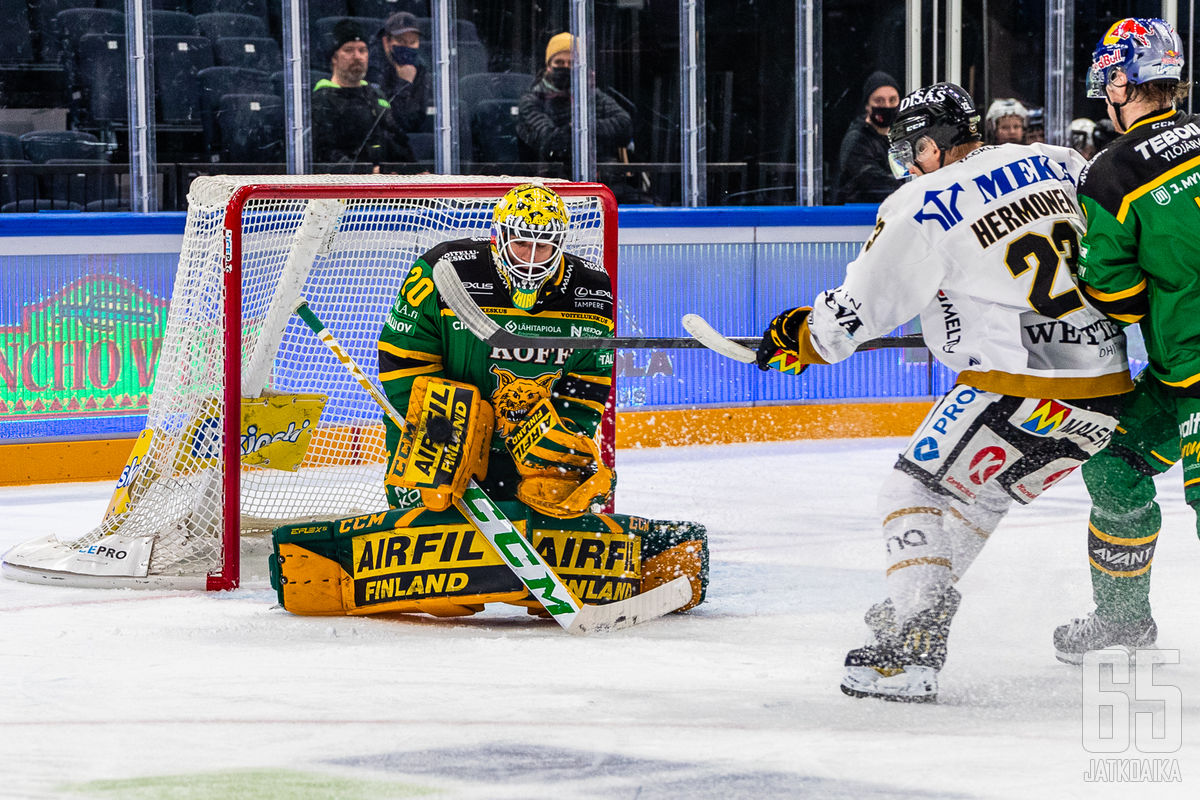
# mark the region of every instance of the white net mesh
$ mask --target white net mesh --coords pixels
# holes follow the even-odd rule
[[[299,468],[293,471],[241,465],[241,531],[265,530],[289,520],[345,516],[387,508],[381,480],[385,455],[380,410],[348,372],[291,311],[298,292],[361,367],[377,383],[376,345],[383,320],[415,258],[442,240],[487,234],[494,204],[506,189],[525,179],[451,176],[274,176],[269,179],[273,194],[292,194],[289,199],[259,199],[253,191],[241,206],[241,395],[317,393],[329,397]],[[155,537],[149,572],[159,576],[201,576],[222,571],[227,558],[222,542],[224,498],[223,439],[225,378],[229,373],[225,343],[225,219],[232,200],[245,185],[264,186],[264,179],[222,176],[198,179],[191,187],[186,231],[146,425],[154,437],[131,489],[128,512],[106,518],[100,526],[68,546],[79,548],[115,532],[127,537]],[[567,251],[603,263],[604,215],[598,197],[570,184],[550,182],[562,191],[572,215]],[[329,199],[330,187],[342,187]]]

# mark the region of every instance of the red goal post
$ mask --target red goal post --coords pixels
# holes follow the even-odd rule
[[[386,509],[382,483],[384,453],[381,413],[345,370],[290,311],[302,295],[373,381],[379,378],[375,345],[385,317],[415,257],[443,240],[488,234],[493,206],[505,192],[527,177],[429,176],[215,176],[198,178],[190,188],[187,224],[147,421],[102,522],[75,540],[53,536],[20,545],[4,556],[5,576],[29,581],[73,585],[232,589],[239,586],[241,535],[304,519],[326,519]],[[601,184],[544,180],[564,198],[572,217],[566,250],[605,265],[617,288],[617,208],[611,192]],[[606,462],[615,456],[615,380],[599,434]]]

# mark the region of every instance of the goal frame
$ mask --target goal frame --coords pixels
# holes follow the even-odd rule
[[[494,195],[497,200],[512,187],[529,179],[518,178],[498,179],[494,182],[397,184],[254,183],[242,185],[233,192],[226,206],[223,225],[224,231],[223,280],[225,327],[223,340],[226,371],[224,391],[223,460],[222,559],[219,571],[207,573],[206,588],[210,591],[233,590],[240,585],[241,526],[240,521],[241,475],[240,448],[234,446],[241,434],[239,414],[233,413],[241,404],[242,340],[242,217],[245,206],[252,200],[304,200],[345,198],[391,200],[399,197],[419,199],[476,197]],[[601,237],[602,263],[609,275],[615,310],[618,299],[618,239],[616,198],[605,184],[593,182],[554,182],[547,184],[563,197],[594,196],[598,199],[605,221]],[[611,466],[615,459],[615,416],[617,359],[613,359],[613,379],[601,424],[602,458]]]

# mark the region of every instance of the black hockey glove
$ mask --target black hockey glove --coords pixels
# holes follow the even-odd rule
[[[757,350],[756,362],[760,370],[767,371],[772,368],[770,363],[780,350],[797,357],[801,346],[799,341],[801,326],[811,311],[811,307],[799,307],[782,312],[773,319],[764,334]],[[802,372],[803,368],[796,373]]]

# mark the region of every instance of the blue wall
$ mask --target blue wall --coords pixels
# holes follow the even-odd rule
[[[618,334],[646,336],[682,336],[681,315],[698,312],[726,335],[758,335],[773,316],[784,308],[810,304],[820,290],[839,283],[846,263],[854,257],[874,222],[874,206],[839,208],[621,209],[620,218]],[[169,300],[184,223],[184,214],[38,215],[0,216],[0,331],[15,332],[29,310],[88,275],[117,277],[139,288],[149,302]],[[953,376],[941,366],[930,367],[923,350],[890,350],[862,353],[842,364],[808,371],[801,377],[767,373],[702,350],[623,351],[619,352],[618,408],[721,405],[918,397],[946,391]],[[0,381],[0,399],[9,399],[7,414],[0,406],[0,440],[101,436],[137,432],[144,421],[140,409],[113,409],[109,414],[13,414],[10,387]],[[11,349],[3,354],[10,377],[19,366]]]

